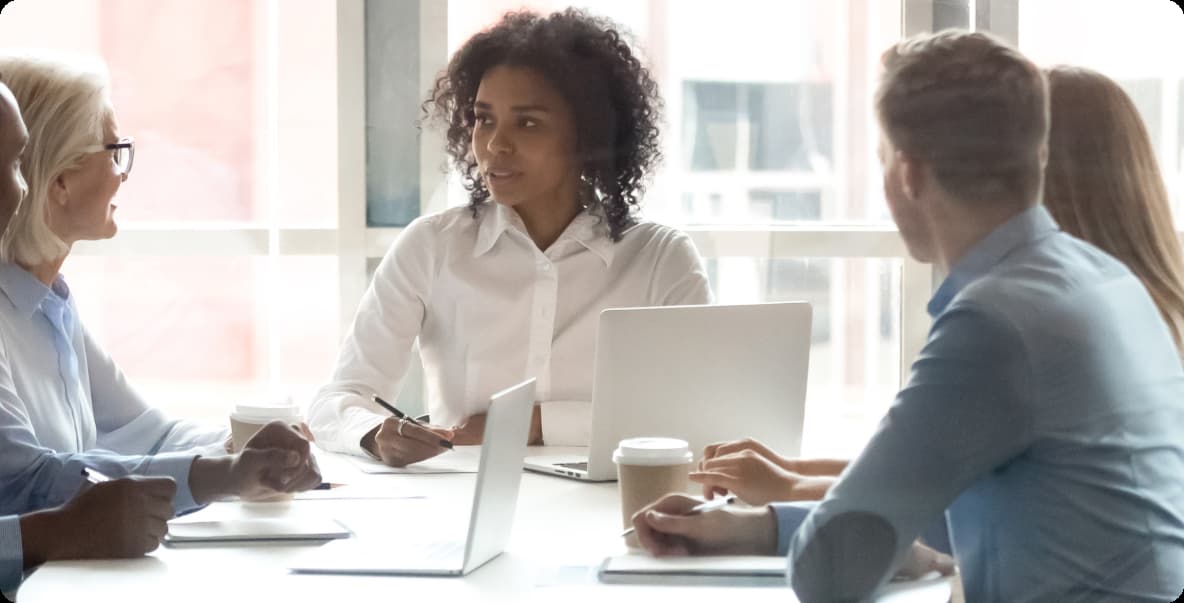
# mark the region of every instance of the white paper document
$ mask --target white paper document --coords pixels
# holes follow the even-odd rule
[[[599,571],[600,580],[605,583],[656,584],[746,585],[753,586],[786,586],[787,557],[781,556],[706,556],[702,557],[658,558],[643,554],[627,554],[606,558]]]
[[[162,541],[170,545],[205,543],[255,542],[263,541],[326,540],[348,538],[352,533],[337,521],[326,518],[253,518],[209,521],[200,521],[170,522],[168,532]]]
[[[357,468],[367,474],[429,474],[452,473],[477,473],[481,446],[457,446],[452,450],[435,457],[401,468],[392,467],[373,459],[354,456],[350,456],[348,460]]]

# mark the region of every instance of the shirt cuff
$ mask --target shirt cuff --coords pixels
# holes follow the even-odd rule
[[[347,410],[341,420],[342,424],[339,439],[336,443],[334,452],[340,452],[370,458],[377,458],[363,448],[361,443],[364,436],[384,421],[385,417],[363,408],[354,407]]]
[[[23,548],[18,515],[0,517],[0,591],[11,593],[16,590],[23,578]]]
[[[540,403],[543,442],[545,446],[588,446],[590,441],[591,413],[591,403],[586,401],[554,401]]]
[[[198,456],[187,453],[163,453],[152,457],[144,471],[137,472],[149,476],[155,475],[172,477],[176,483],[176,492],[173,503],[175,513],[180,514],[200,507],[193,497],[189,481],[191,466]]]
[[[777,554],[781,556],[787,556],[792,538],[797,529],[813,509],[818,505],[818,501],[801,501],[803,502],[779,503],[773,503],[768,506],[776,514],[778,527],[777,546]]]

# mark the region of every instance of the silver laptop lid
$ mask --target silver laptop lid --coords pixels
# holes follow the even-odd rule
[[[521,479],[535,397],[535,380],[531,379],[518,385],[494,394],[487,414],[466,545],[463,573],[471,572],[498,555],[504,550],[511,533]]]
[[[707,444],[750,437],[759,439],[785,455],[794,456],[800,452],[811,332],[811,307],[806,301],[744,305],[686,306],[609,309],[601,313],[596,351],[591,434],[588,471],[593,478],[614,473],[610,454],[622,438],[650,436],[676,437],[688,441],[698,460]]]

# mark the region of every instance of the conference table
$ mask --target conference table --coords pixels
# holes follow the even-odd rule
[[[505,552],[466,577],[425,577],[298,574],[287,569],[322,543],[262,543],[247,545],[190,545],[183,547],[162,547],[142,559],[50,562],[33,572],[18,591],[19,603],[60,603],[70,601],[266,602],[341,601],[604,601],[742,601],[748,603],[797,601],[789,587],[735,587],[672,585],[610,585],[597,582],[596,569],[606,556],[625,552],[616,483],[589,483],[526,472],[523,477],[512,534]],[[302,494],[290,501],[268,503],[218,502],[174,522],[253,517],[334,518],[359,536],[387,541],[392,548],[408,542],[464,538],[476,475],[468,473],[418,475],[365,473],[353,462],[338,455],[317,452],[325,481],[348,486]],[[894,585],[877,600],[889,603],[943,603],[950,599],[950,582],[944,578]]]

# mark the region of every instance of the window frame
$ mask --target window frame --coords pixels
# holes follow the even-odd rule
[[[403,228],[369,227],[366,221],[365,0],[336,0],[337,24],[337,226],[333,228],[280,227],[273,221],[265,225],[225,223],[180,222],[138,223],[127,225],[114,240],[78,242],[72,253],[96,256],[263,256],[271,258],[316,255],[336,256],[338,268],[338,339],[346,332],[371,276],[366,266],[384,255]],[[818,225],[718,226],[688,226],[680,228],[689,233],[705,259],[732,257],[781,258],[892,258],[901,260],[901,383],[907,378],[909,364],[925,341],[929,320],[923,309],[934,284],[930,269],[912,260],[895,229],[888,226],[829,225],[822,222]],[[420,20],[420,93],[424,96],[447,59],[447,3],[434,0],[418,0]],[[420,192],[420,215],[441,209],[440,194],[447,187],[439,166],[446,164],[442,134],[431,129],[421,131],[419,146],[421,183]],[[276,35],[276,0],[264,0],[261,9],[266,43],[274,50]],[[268,321],[257,326],[257,335],[268,340],[268,349],[276,350],[281,326]],[[269,181],[261,189],[270,208],[276,205],[273,168],[263,176]],[[268,370],[269,389],[280,391],[279,371],[273,358]],[[268,68],[275,70],[275,54],[271,54]],[[904,0],[907,6],[933,3]]]
[[[333,228],[291,228],[269,225],[194,223],[139,223],[126,226],[116,239],[77,243],[73,253],[100,256],[141,255],[168,256],[264,256],[273,258],[314,255],[337,257],[338,341],[352,321],[358,303],[369,284],[368,264],[383,256],[403,229],[366,226],[366,133],[365,0],[336,0],[337,27],[337,226]],[[911,364],[926,340],[931,320],[924,307],[942,275],[912,259],[898,233],[892,225],[870,226],[821,224],[753,226],[719,225],[684,226],[705,259],[734,257],[777,258],[891,258],[900,260],[900,383],[906,383]],[[957,25],[987,30],[1015,42],[1018,38],[1018,0],[902,0],[902,36]],[[420,20],[419,89],[423,97],[447,59],[448,3],[435,0],[417,0]],[[439,167],[446,163],[442,133],[426,128],[419,137],[421,215],[441,209],[447,186]],[[266,43],[275,48],[277,0],[264,0],[260,9],[266,18]],[[1178,112],[1166,111],[1160,134],[1166,144],[1179,136]],[[258,336],[269,338],[269,349],[276,350],[281,324],[259,324]],[[1165,107],[1178,105],[1181,86],[1164,86]],[[268,197],[268,207],[276,207],[276,187],[269,181],[260,191]],[[862,188],[839,182],[829,194],[846,195]],[[273,387],[282,388],[274,357],[267,377]],[[1184,177],[1172,178],[1168,185],[1184,191]],[[1169,158],[1178,156],[1180,146],[1168,144]],[[848,92],[844,87],[835,99],[843,100]],[[274,168],[264,177],[274,180]]]

